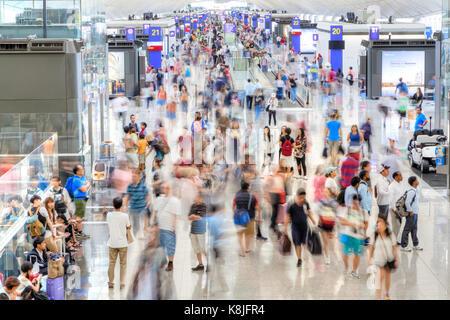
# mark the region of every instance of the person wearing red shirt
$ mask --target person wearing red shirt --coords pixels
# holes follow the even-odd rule
[[[351,183],[351,179],[355,176],[357,175],[359,167],[359,162],[357,159],[357,157],[359,153],[359,147],[355,147],[351,146],[353,147],[349,147],[347,158],[342,162],[340,170],[341,174],[340,185],[344,188],[348,187]]]

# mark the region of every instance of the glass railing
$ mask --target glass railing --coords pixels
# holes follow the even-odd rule
[[[38,133],[44,132],[44,135],[40,138],[45,140],[45,132],[54,132],[58,133],[59,153],[77,153],[83,150],[83,145],[86,144],[87,138],[85,129],[87,128],[87,116],[83,116],[78,113],[0,113],[0,134],[5,136],[5,145],[0,147],[0,154],[10,153],[19,154],[28,154],[37,147],[39,138]],[[15,142],[24,142],[24,146],[15,145]],[[6,139],[8,134],[12,139]]]
[[[2,273],[4,278],[14,275],[18,276],[20,272],[19,267],[26,257],[26,255],[32,248],[31,238],[27,233],[25,225],[27,218],[27,209],[29,206],[29,199],[34,193],[43,195],[48,187],[51,177],[59,174],[58,159],[58,135],[54,132],[34,150],[0,177],[0,273]]]

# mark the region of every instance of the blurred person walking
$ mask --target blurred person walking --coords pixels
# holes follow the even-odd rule
[[[342,143],[342,139],[341,122],[337,120],[337,114],[332,112],[331,116],[331,120],[326,123],[325,130],[325,143],[328,143],[331,159],[331,166],[337,166],[338,163],[337,156],[340,144]]]
[[[288,223],[291,223],[291,230],[292,240],[295,247],[297,258],[297,267],[300,267],[302,264],[302,246],[306,245],[306,241],[308,230],[308,226],[307,217],[311,220],[313,225],[317,225],[314,218],[309,204],[306,200],[306,192],[304,188],[299,188],[296,193],[295,202],[291,204],[287,210],[286,218],[284,224],[284,233],[287,234]]]
[[[367,121],[362,125],[361,130],[363,134],[363,146],[362,145],[363,158],[369,158],[371,153],[372,153],[371,141],[370,141],[372,134],[371,120],[369,117],[365,120]],[[364,150],[367,149],[367,151]]]
[[[246,254],[251,252],[250,245],[251,247],[251,241],[255,236],[255,221],[259,224],[261,221],[261,213],[259,203],[257,197],[250,192],[250,184],[242,180],[241,185],[241,190],[237,192],[233,200],[233,212],[242,212],[247,211],[250,219],[248,224],[242,227],[238,227],[238,240],[240,247],[241,251],[240,256],[245,257]]]
[[[375,183],[374,188],[375,198],[377,199],[377,203],[379,210],[379,216],[384,217],[385,220],[387,220],[389,209],[390,196],[389,193],[389,182],[387,178],[389,175],[389,168],[391,167],[385,164],[381,164],[378,169],[379,174]]]
[[[114,211],[107,214],[106,220],[108,224],[109,234],[109,238],[107,244],[109,248],[108,287],[113,290],[114,286],[114,278],[115,280],[114,272],[117,259],[119,255],[120,271],[120,290],[125,287],[126,272],[127,266],[127,253],[128,249],[127,230],[131,230],[131,226],[128,214],[121,212],[123,202],[120,196],[113,199]]]
[[[203,259],[202,258],[204,254],[207,259],[206,248],[205,250],[206,242],[206,218],[207,208],[202,196],[200,192],[199,192],[190,209],[188,218],[191,222],[191,226],[190,235],[191,243],[193,250],[196,255],[198,261],[198,265],[192,268],[192,271],[204,271]]]
[[[385,299],[390,301],[390,296],[389,292],[390,290],[391,272],[398,268],[399,264],[399,259],[397,245],[395,235],[390,229],[390,227],[386,220],[381,217],[378,217],[374,237],[369,249],[368,264],[374,264],[379,268],[379,272],[380,280],[379,278],[380,287],[378,290],[378,298],[382,300],[383,284],[385,289]]]
[[[349,256],[353,255],[353,262],[351,270],[349,274],[352,278],[361,279],[357,272],[360,260],[360,256],[362,256],[364,251],[363,250],[365,241],[365,237],[368,221],[368,216],[366,211],[361,209],[359,203],[359,198],[357,194],[353,194],[351,200],[351,205],[348,210],[340,210],[339,219],[341,226],[341,233],[340,240],[343,244],[343,257],[345,269],[345,274],[347,275],[349,264]]]
[[[142,180],[142,174],[139,169],[135,169],[132,176],[132,183],[128,185],[127,190],[125,196],[125,209],[128,208],[132,223],[134,236],[137,236],[141,228],[143,218],[147,208],[147,205],[150,199],[150,195],[147,188]]]
[[[169,260],[166,271],[172,271],[176,245],[176,229],[178,217],[180,216],[181,210],[181,204],[178,198],[170,194],[171,188],[168,182],[164,182],[161,187],[161,192],[160,196],[156,198],[154,205],[154,210],[152,219],[157,221],[158,226],[160,230],[159,233],[159,240],[161,245],[165,250]]]
[[[276,112],[278,108],[279,102],[278,98],[277,98],[275,93],[273,93],[272,92],[271,97],[267,102],[266,107],[266,112],[267,110],[269,114],[269,118],[268,120],[269,128],[271,125],[271,120],[273,117],[274,125],[275,127],[276,125]]]

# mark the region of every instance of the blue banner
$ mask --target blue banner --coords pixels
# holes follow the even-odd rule
[[[271,32],[272,27],[271,26],[271,16],[269,15],[265,15],[265,29],[267,33],[267,31]]]
[[[161,27],[150,27],[149,32],[149,41],[162,41]]]
[[[291,33],[292,43],[292,47],[295,51],[295,53],[299,53],[300,51],[301,32],[300,29],[300,19],[294,18],[292,21],[292,29]]]
[[[129,41],[134,41],[135,39],[135,29],[133,28],[126,28],[126,40]]]
[[[371,26],[370,29],[369,36],[369,40],[379,40],[379,27],[377,26]]]
[[[432,27],[426,27],[425,33],[427,38],[428,39],[432,39]]]
[[[144,24],[143,27],[143,34],[148,35],[149,35],[150,25],[148,24]]]
[[[253,27],[256,27],[254,28],[258,27],[258,18],[256,14],[252,16],[252,23]]]
[[[342,71],[343,59],[343,50],[330,50],[330,63],[332,68],[336,71],[337,71],[340,67]],[[330,40],[343,40],[343,26],[341,25],[331,25],[330,28]]]
[[[148,56],[149,65],[154,67],[155,69],[156,70],[161,68],[161,62],[162,60],[161,51],[148,51],[149,57]]]

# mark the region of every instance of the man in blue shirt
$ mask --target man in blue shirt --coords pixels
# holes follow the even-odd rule
[[[406,83],[403,82],[402,79],[403,78],[399,78],[399,82],[396,87],[395,94],[396,96],[398,90],[399,92],[399,94],[403,92],[404,93],[407,95],[408,95],[408,89]]]
[[[354,195],[358,195],[358,190],[360,183],[360,178],[356,176],[351,179],[351,185],[346,188],[345,191],[345,195],[344,197],[345,201],[345,205],[348,209],[349,208],[352,206],[353,202],[353,197]]]
[[[326,139],[325,143],[329,142],[328,143],[330,149],[331,163],[332,166],[337,166],[337,155],[341,141],[342,137],[341,127],[341,123],[337,119],[337,115],[334,111],[331,115],[331,120],[326,123],[325,134]]]
[[[81,165],[76,165],[73,171],[74,173],[71,190],[73,190],[73,198],[75,205],[75,213],[77,224],[75,234],[80,239],[91,237],[82,232],[82,221],[85,215],[88,192],[90,184],[84,175],[85,174],[84,169]]]
[[[415,131],[419,130],[420,129],[424,129],[424,128],[428,121],[426,117],[422,112],[422,108],[421,107],[417,107],[416,110],[417,115],[415,125]]]
[[[371,210],[372,204],[372,199],[369,187],[368,185],[370,180],[370,175],[368,171],[362,170],[359,175],[360,179],[361,179],[360,184],[358,188],[358,193],[361,198],[361,200],[360,204],[362,209],[367,211],[369,215]]]
[[[141,223],[142,220],[146,211],[149,196],[148,189],[142,181],[141,171],[137,168],[133,173],[132,178],[132,182],[127,188],[126,196],[125,201],[125,207],[128,206],[131,219],[133,233],[136,236],[140,229]]]
[[[410,247],[408,247],[409,237],[410,232],[414,247],[414,250],[423,250],[423,248],[419,247],[419,241],[417,235],[417,225],[419,209],[419,193],[417,189],[419,182],[417,176],[412,176],[408,178],[408,182],[411,187],[407,192],[405,203],[406,210],[409,214],[406,218],[406,222],[403,230],[401,242],[401,250],[406,252],[410,252],[412,251]]]

